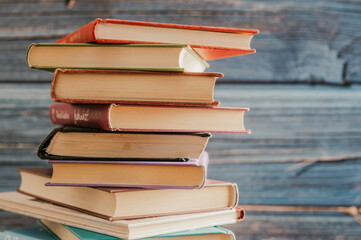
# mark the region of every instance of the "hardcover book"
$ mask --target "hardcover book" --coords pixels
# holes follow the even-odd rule
[[[233,232],[227,229],[220,227],[206,227],[208,228],[203,228],[173,233],[163,235],[144,239],[161,240],[197,240],[201,239],[214,240],[235,240]],[[99,233],[65,225],[45,220],[41,220],[40,223],[43,226],[61,239],[72,240],[122,240],[122,239],[107,235]]]
[[[178,45],[162,44],[158,45],[150,44],[93,44],[66,44],[44,43],[38,44],[31,44],[28,49],[26,59],[27,65],[32,68],[52,71],[58,68],[85,69],[115,69],[161,71],[196,72],[202,72],[209,67],[208,63],[204,60],[187,45]]]
[[[130,188],[101,188],[79,187],[68,186],[48,187],[44,185],[49,182],[52,174],[52,168],[31,168],[29,169],[19,169],[21,176],[21,184],[18,191],[34,197],[48,201],[96,216],[112,221],[116,220],[179,214],[227,209],[231,209],[237,206],[238,200],[238,191],[237,184],[207,179],[202,189],[152,189]]]
[[[133,71],[69,69],[58,69],[55,70],[51,87],[51,94],[52,100],[56,102],[73,103],[82,103],[105,104],[115,103],[126,104],[176,105],[199,106],[215,106],[219,105],[219,101],[214,101],[213,96],[213,92],[216,79],[224,75],[220,73],[188,73],[166,72]]]
[[[110,104],[112,105],[82,105],[60,104],[51,104],[49,109],[52,122],[57,125],[62,125],[95,128],[111,131],[143,131],[156,132],[228,132],[249,133],[250,131],[245,129],[243,121],[244,112],[250,110],[247,108],[227,108],[215,107],[211,108],[201,107],[160,106],[124,105]]]
[[[69,127],[61,127],[53,130],[44,140],[38,148],[37,153],[40,159],[63,160],[116,160],[120,161],[124,160],[128,161],[132,160],[151,161],[187,161],[191,158],[200,158],[207,144],[208,140],[211,136],[209,133],[173,133],[141,132],[124,132],[108,131],[97,129]]]
[[[240,221],[244,218],[244,210],[240,208],[226,210],[207,212],[168,216],[127,220],[121,220],[112,222],[96,217],[47,202],[16,192],[4,192],[0,194],[0,209],[33,217],[63,224],[113,236],[126,239],[136,239],[156,236],[170,233],[220,225],[231,224]]]
[[[53,166],[53,173],[49,183],[45,184],[48,186],[82,186],[105,187],[125,187],[148,188],[185,189],[200,188],[204,185],[207,173],[208,161],[208,153],[204,151],[200,159],[191,159],[187,162],[141,161],[86,161],[64,160],[52,160],[48,161]]]
[[[256,29],[227,28],[221,27],[201,26],[161,23],[134,21],[110,19],[96,19],[83,27],[56,41],[58,43],[85,43],[89,42],[106,43],[169,43],[188,44],[201,56],[206,60],[211,60],[245,54],[254,53],[255,49],[251,49],[250,44],[253,34],[260,32]]]

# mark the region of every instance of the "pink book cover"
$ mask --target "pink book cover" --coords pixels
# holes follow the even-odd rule
[[[191,159],[186,162],[161,162],[139,161],[135,162],[133,161],[83,161],[61,160],[51,160],[47,163],[65,163],[88,164],[108,164],[131,165],[146,165],[169,166],[180,166],[178,167],[187,166],[198,166],[202,168],[204,173],[203,183],[199,186],[171,186],[163,185],[165,186],[155,185],[134,185],[120,184],[122,183],[116,184],[95,184],[73,183],[56,183],[50,182],[45,185],[48,186],[76,186],[99,187],[107,187],[114,188],[112,187],[133,188],[158,189],[187,189],[202,188],[206,182],[209,159],[208,153],[205,150],[202,155],[199,159]]]

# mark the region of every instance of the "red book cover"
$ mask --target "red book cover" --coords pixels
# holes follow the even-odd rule
[[[51,104],[49,110],[51,120],[53,124],[60,125],[81,127],[103,129],[109,131],[163,132],[212,132],[235,133],[250,133],[250,130],[245,130],[243,122],[243,113],[249,110],[248,108],[201,107],[166,106],[128,105],[111,104],[109,105],[98,105],[84,104],[78,105],[74,104]],[[183,118],[184,110],[191,111]],[[132,124],[137,121],[136,125]],[[119,123],[119,126],[114,126]]]
[[[245,34],[249,35],[258,34],[260,30],[254,29],[231,28],[207,26],[187,25],[180,24],[158,23],[153,22],[131,21],[127,20],[103,19],[98,18],[84,26],[64,37],[54,42],[59,43],[86,43],[90,42],[103,43],[140,43],[147,44],[151,43],[158,44],[167,42],[153,42],[145,41],[123,40],[107,38],[98,38],[95,33],[95,30],[98,24],[102,23],[119,24],[153,27],[193,30],[213,32],[231,33],[238,34]],[[255,49],[246,49],[214,46],[189,44],[205,61],[229,57],[246,54],[255,53]]]
[[[107,130],[111,130],[109,123],[109,116],[108,116],[110,105],[82,105],[60,104],[51,104],[49,110],[51,120],[54,124],[59,125],[75,126],[91,128],[102,129]]]

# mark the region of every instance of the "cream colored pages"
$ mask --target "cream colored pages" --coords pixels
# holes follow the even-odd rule
[[[64,224],[121,238],[128,239],[136,239],[154,236],[179,231],[184,231],[192,229],[213,226],[235,223],[240,216],[240,212],[235,209],[210,212],[179,215],[160,217],[149,218],[133,220],[108,221],[69,209],[51,204],[17,192],[4,192],[0,194],[0,209],[21,214],[28,216]]]

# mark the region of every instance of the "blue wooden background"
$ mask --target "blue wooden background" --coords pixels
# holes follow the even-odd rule
[[[250,28],[258,28],[262,32],[253,39],[252,46],[258,50],[256,54],[214,61],[210,62],[212,71],[223,72],[226,76],[218,82],[215,91],[216,99],[221,101],[221,106],[242,106],[251,108],[245,119],[246,127],[252,129],[252,135],[232,134],[215,134],[207,148],[211,158],[209,178],[237,182],[240,190],[240,204],[248,208],[246,220],[239,224],[226,226],[237,233],[237,239],[361,239],[360,217],[353,217],[336,207],[361,207],[361,85],[360,52],[361,2],[349,0],[337,1],[224,1],[75,1],[73,8],[67,8],[64,1],[0,1],[0,191],[11,191],[18,187],[20,179],[15,169],[19,167],[46,165],[34,155],[36,147],[53,127],[48,117],[49,91],[52,74],[27,68],[25,64],[25,51],[30,42],[51,42],[98,17],[148,21]],[[34,219],[0,211],[0,230],[35,225]],[[287,207],[276,211],[267,205]]]

